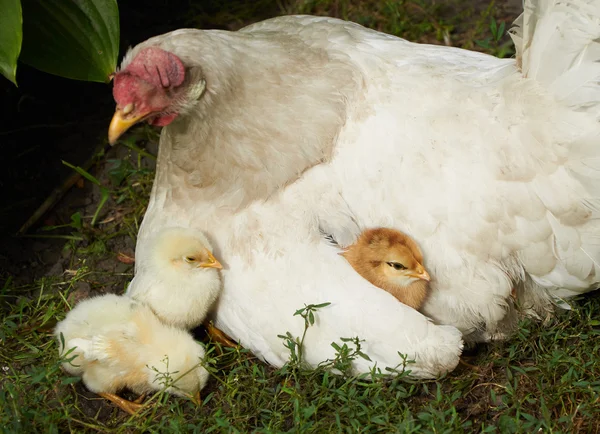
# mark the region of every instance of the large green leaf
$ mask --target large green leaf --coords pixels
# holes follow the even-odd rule
[[[22,24],[21,5],[20,0],[0,0],[0,73],[11,81],[16,85],[16,74],[17,60],[21,51],[22,33]]]
[[[22,0],[24,21],[24,36],[21,60],[42,71],[69,78],[88,81],[107,82],[116,68],[119,46],[119,16],[116,0]]]

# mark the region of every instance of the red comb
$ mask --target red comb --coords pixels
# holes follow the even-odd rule
[[[180,59],[175,55],[157,47],[148,47],[140,51],[129,65],[125,69],[125,71],[149,83],[166,88],[171,87],[177,87],[183,83],[185,76],[185,71],[184,66]]]

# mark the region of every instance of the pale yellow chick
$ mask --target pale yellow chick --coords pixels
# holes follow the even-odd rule
[[[76,305],[55,328],[55,336],[58,342],[59,354],[68,360],[74,356],[74,360],[63,363],[64,370],[73,375],[81,376],[88,389],[110,400],[129,413],[136,411],[141,406],[125,400],[113,394],[126,387],[139,394],[161,390],[167,381],[166,392],[180,396],[197,397],[207,381],[208,373],[200,364],[205,354],[204,348],[186,331],[163,324],[147,306],[126,296],[107,294],[85,300]]]
[[[430,277],[423,265],[423,256],[416,243],[407,235],[399,231],[387,228],[366,229],[354,244],[348,247],[341,253],[359,274],[374,285],[386,290],[401,302],[417,310],[421,308],[429,292]]]
[[[157,233],[145,250],[136,252],[136,273],[127,290],[127,295],[148,305],[163,322],[180,328],[191,329],[201,324],[216,301],[222,288],[220,273],[221,265],[212,254],[212,248],[206,237],[198,230],[176,227],[163,229]]]

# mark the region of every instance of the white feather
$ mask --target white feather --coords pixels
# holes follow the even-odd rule
[[[600,2],[594,0],[528,1],[513,33],[518,59],[502,59],[454,48],[414,44],[343,21],[321,17],[282,17],[258,23],[236,32],[183,30],[156,37],[133,49],[155,44],[180,56],[195,75],[201,67],[208,87],[195,110],[162,130],[157,174],[151,200],[139,234],[137,253],[151,249],[150,238],[164,226],[183,225],[210,232],[216,254],[225,261],[224,291],[217,310],[217,326],[273,365],[281,365],[288,356],[278,335],[288,331],[299,337],[304,323],[292,313],[305,304],[331,301],[305,339],[307,361],[314,365],[332,356],[330,342],[356,335],[365,340],[366,351],[381,368],[398,364],[398,351],[414,357],[413,376],[433,377],[455,367],[462,348],[460,330],[469,340],[503,337],[516,323],[510,297],[515,287],[529,314],[541,317],[550,310],[554,298],[595,289],[600,281],[598,204],[600,147],[598,64],[600,59]],[[366,283],[321,239],[323,230],[343,245],[352,241],[364,227],[391,226],[407,233],[422,246],[426,267],[434,278],[425,311],[436,323],[394,301],[390,295]],[[373,364],[360,359],[353,366],[365,373]]]

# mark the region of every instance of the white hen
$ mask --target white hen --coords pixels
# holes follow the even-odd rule
[[[163,322],[180,328],[191,329],[201,324],[219,296],[222,286],[219,271],[222,267],[212,254],[212,248],[207,238],[199,231],[191,229],[174,227],[161,230],[151,242],[148,249],[137,253],[136,260],[140,264],[127,290],[127,295],[148,305]]]
[[[503,59],[455,48],[415,44],[336,19],[301,16],[277,18],[258,23],[236,32],[180,30],[148,40],[129,51],[115,80],[116,114],[109,133],[112,141],[125,129],[142,118],[163,126],[155,185],[138,240],[137,253],[149,250],[151,236],[166,224],[210,229],[218,254],[228,263],[216,325],[272,364],[281,365],[288,356],[277,335],[287,331],[300,336],[303,322],[292,313],[305,303],[331,302],[305,337],[307,363],[315,364],[334,355],[330,343],[342,337],[359,336],[373,362],[355,360],[355,370],[365,372],[376,362],[381,368],[399,363],[398,351],[414,357],[413,376],[430,377],[455,367],[462,347],[460,330],[469,340],[502,337],[517,322],[510,302],[513,289],[532,314],[550,311],[554,297],[574,295],[595,288],[600,280],[600,221],[598,217],[600,112],[600,3],[596,0],[526,0],[524,13],[513,30],[518,59]],[[320,229],[348,246],[365,227],[392,227],[407,233],[420,243],[427,268],[436,279],[424,310],[439,326],[366,282],[321,239]],[[148,106],[142,94],[149,88],[161,90]],[[159,57],[165,68],[153,67]]]
[[[125,387],[139,394],[160,390],[169,382],[166,392],[181,396],[196,395],[207,383],[208,373],[200,364],[205,354],[204,348],[185,331],[165,325],[156,317],[148,307],[125,296],[107,294],[85,300],[77,304],[55,328],[55,334],[59,347],[59,354],[73,360],[63,363],[64,370],[73,375],[82,376],[83,381],[90,390],[112,400],[126,411],[133,412],[136,406],[113,395]]]

